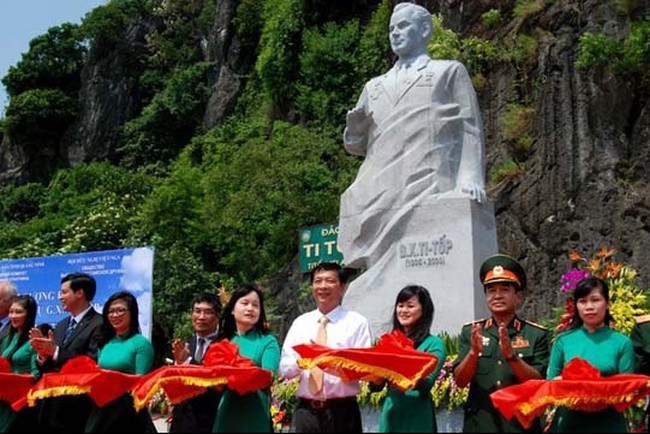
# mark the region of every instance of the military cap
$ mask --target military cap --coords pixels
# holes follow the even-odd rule
[[[523,267],[513,258],[507,255],[501,254],[496,254],[486,259],[481,266],[479,278],[484,286],[492,283],[503,282],[508,282],[516,284],[520,290],[526,289],[526,276]]]

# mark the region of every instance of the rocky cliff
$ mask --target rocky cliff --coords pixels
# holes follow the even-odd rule
[[[486,74],[478,91],[486,132],[489,170],[515,154],[523,164],[523,173],[507,178],[492,186],[491,195],[496,205],[500,249],[521,260],[529,274],[530,290],[525,309],[533,318],[548,315],[551,306],[559,303],[559,276],[571,265],[565,255],[571,248],[587,253],[605,244],[616,247],[621,258],[640,271],[643,283],[650,287],[650,255],[646,250],[650,244],[650,189],[646,167],[650,160],[650,87],[647,78],[616,74],[607,66],[579,69],[575,66],[580,36],[586,31],[624,38],[629,32],[631,22],[650,15],[650,2],[646,0],[631,2],[623,12],[619,5],[626,2],[569,0],[537,1],[539,7],[532,12],[508,19],[497,27],[488,27],[481,20],[482,13],[499,8],[505,16],[513,16],[514,1],[418,1],[431,11],[442,15],[446,26],[463,36],[474,35],[515,49],[517,35],[525,34],[536,41],[528,59],[519,62],[497,63]],[[46,145],[46,152],[64,158],[68,164],[110,157],[116,151],[120,127],[141,109],[137,80],[122,71],[127,58],[119,48],[109,58],[90,57],[85,69],[80,97],[81,112],[59,143]],[[205,108],[204,123],[207,128],[219,124],[232,110],[243,87],[245,75],[254,65],[255,53],[237,39],[232,22],[238,2],[234,0],[218,1],[212,30],[202,41],[205,60],[215,62],[211,94]],[[31,157],[6,134],[0,149],[1,179],[26,180],[25,168]],[[513,101],[524,102],[530,115],[525,132],[529,138],[525,147],[503,127],[503,115]],[[142,47],[155,22],[142,18],[134,21],[125,35],[123,49],[133,50]],[[296,287],[275,282],[274,287]],[[320,2],[307,2],[314,8]]]

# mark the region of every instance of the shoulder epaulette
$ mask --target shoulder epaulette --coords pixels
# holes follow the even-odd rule
[[[548,330],[547,327],[544,326],[528,320],[521,320],[523,321],[527,324],[540,329],[543,330],[547,331]]]
[[[635,317],[635,319],[638,324],[642,324],[650,321],[650,314],[646,314],[639,316]]]
[[[491,318],[480,318],[482,319],[477,319],[463,324],[463,326],[468,326],[477,323],[486,322],[486,321]]]

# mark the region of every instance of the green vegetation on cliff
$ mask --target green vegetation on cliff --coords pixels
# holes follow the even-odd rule
[[[169,330],[183,322],[182,314],[194,292],[245,281],[263,281],[272,277],[296,257],[298,228],[337,220],[339,196],[351,182],[361,160],[346,154],[340,142],[345,113],[354,103],[365,81],[387,70],[394,60],[386,37],[392,1],[358,0],[353,2],[293,0],[240,0],[236,5],[232,28],[237,37],[238,49],[251,51],[253,60],[242,73],[244,86],[231,118],[209,130],[204,125],[203,115],[214,85],[214,62],[207,61],[208,42],[217,38],[215,26],[217,0],[112,0],[90,12],[79,27],[65,23],[32,40],[29,50],[3,79],[11,99],[4,119],[0,120],[0,139],[9,136],[27,152],[37,156],[45,144],[58,143],[78,115],[82,72],[90,57],[108,62],[118,51],[140,99],[136,112],[117,133],[119,141],[105,161],[83,163],[69,169],[48,154],[40,155],[41,172],[26,184],[0,187],[0,259],[146,245],[156,246],[155,283],[155,319]],[[434,16],[435,38],[429,47],[433,57],[458,59],[467,66],[480,93],[486,84],[486,77],[494,68],[509,67],[532,82],[539,49],[536,37],[522,33],[488,40],[475,35],[460,35],[445,27],[441,15]],[[494,184],[526,172],[526,160],[536,139],[534,129],[536,112],[522,84],[494,116],[511,155],[503,156],[489,177]],[[616,71],[648,75],[650,26],[647,21],[633,23],[629,37],[623,41],[586,33],[582,38],[578,67],[590,67],[608,62]],[[484,26],[494,31],[508,27],[509,12],[490,8],[480,15]],[[512,15],[519,20],[538,14],[543,2],[518,1]],[[136,29],[148,29],[141,47],[124,46],[125,36]]]

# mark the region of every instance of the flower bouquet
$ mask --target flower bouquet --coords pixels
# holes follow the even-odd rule
[[[561,292],[566,295],[564,309],[555,328],[556,333],[563,331],[569,326],[575,310],[575,301],[573,297],[573,292],[580,280],[592,276],[598,277],[606,282],[609,288],[611,306],[609,311],[614,319],[613,328],[628,335],[635,323],[635,317],[645,312],[647,297],[645,292],[639,286],[637,279],[637,272],[623,263],[613,260],[616,250],[607,246],[602,246],[598,251],[588,257],[582,255],[576,251],[569,252],[568,257],[573,264],[572,268],[561,276]]]

